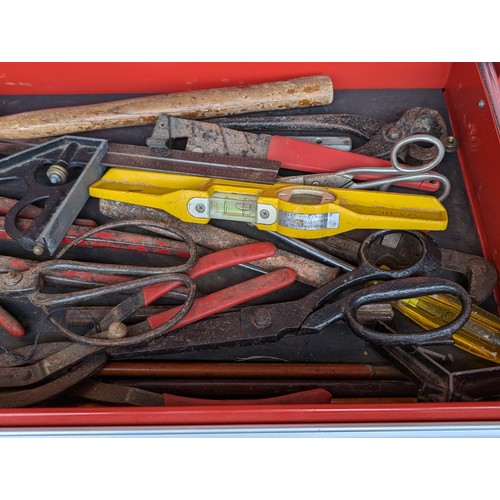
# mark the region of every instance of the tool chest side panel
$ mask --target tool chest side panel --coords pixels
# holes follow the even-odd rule
[[[299,77],[311,74],[325,74],[332,78],[335,89],[406,88],[444,88],[452,64],[419,62],[405,63],[312,63],[308,62],[290,63],[211,63],[207,62],[187,63],[117,63],[75,63],[35,62],[31,63],[0,63],[0,94],[7,95],[120,93],[160,93],[249,84]]]
[[[500,235],[495,224],[491,222],[500,218],[500,205],[498,201],[498,184],[500,180],[500,171],[497,166],[500,155],[500,138],[495,119],[493,107],[489,100],[479,68],[475,63],[458,63],[453,66],[445,91],[445,96],[449,107],[450,119],[455,136],[460,137],[461,145],[457,151],[468,192],[469,200],[476,224],[484,255],[500,269]]]

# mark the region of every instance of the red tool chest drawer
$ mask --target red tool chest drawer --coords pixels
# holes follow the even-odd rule
[[[463,207],[453,206],[453,215],[462,214],[462,218],[454,222],[448,242],[457,242],[466,232],[477,232],[477,245],[468,250],[480,251],[496,268],[500,268],[500,238],[496,221],[500,216],[498,159],[500,155],[500,91],[496,65],[485,63],[311,63],[171,63],[1,63],[0,68],[0,114],[67,105],[91,103],[145,94],[155,94],[263,83],[313,75],[327,75],[333,80],[334,102],[322,111],[363,113],[361,107],[366,105],[365,114],[382,113],[384,109],[398,110],[411,107],[413,98],[420,102],[443,103],[451,128],[450,133],[460,142],[456,153],[460,169],[451,185],[464,186],[463,198],[456,198],[456,203],[464,202]],[[497,398],[466,402],[358,402],[306,405],[276,405],[145,407],[96,406],[38,407],[0,410],[0,427],[9,427],[156,426],[306,425],[416,423],[477,422],[490,423],[500,420],[500,407]]]

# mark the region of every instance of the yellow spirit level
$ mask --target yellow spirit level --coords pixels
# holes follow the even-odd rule
[[[357,229],[445,230],[448,222],[446,210],[438,200],[432,196],[330,188],[279,183],[272,185],[157,172],[112,168],[98,181],[90,186],[90,196],[161,209],[186,222],[205,224],[213,218],[254,223],[260,230],[270,230],[292,237],[307,239],[319,238]]]

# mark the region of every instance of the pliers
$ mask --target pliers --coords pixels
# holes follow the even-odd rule
[[[46,311],[48,319],[61,332],[77,342],[56,343],[45,345],[39,350],[37,346],[30,346],[11,353],[0,355],[0,403],[0,407],[29,406],[53,398],[96,373],[107,362],[107,348],[139,344],[146,339],[156,339],[162,334],[226,309],[288,286],[295,282],[296,275],[293,270],[285,268],[237,284],[192,301],[191,307],[184,311],[186,304],[168,310],[162,315],[151,318],[129,336],[122,337],[117,321],[105,321],[100,324],[111,325],[103,332],[93,330],[92,335],[82,336],[70,331],[52,316],[46,306],[47,298],[35,300]],[[172,288],[213,271],[242,263],[261,259],[273,254],[276,249],[269,241],[214,253],[201,258],[189,271],[188,280],[179,280],[180,274],[173,274],[174,282],[149,283],[139,279],[134,281],[144,285],[136,288],[137,292],[111,315],[115,318],[126,316],[135,308],[151,302]],[[109,338],[114,332],[118,332],[115,338]],[[34,363],[35,355],[40,359]]]

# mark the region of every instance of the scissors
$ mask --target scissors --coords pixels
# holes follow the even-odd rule
[[[120,349],[111,351],[111,355],[121,358],[149,356],[154,354],[276,341],[289,334],[300,335],[320,333],[323,329],[339,320],[344,320],[356,335],[374,344],[381,345],[416,345],[453,342],[451,336],[467,322],[471,312],[471,299],[467,292],[459,285],[448,280],[425,276],[438,268],[440,264],[440,250],[434,241],[424,233],[408,231],[386,230],[373,233],[361,243],[358,256],[358,267],[352,271],[344,274],[297,300],[279,303],[245,307],[233,312],[229,312],[194,323],[188,328],[179,328],[174,335],[168,335],[149,343],[144,347],[139,346],[127,351]],[[360,323],[355,314],[363,305],[437,293],[446,293],[455,296],[461,303],[461,312],[454,320],[439,328],[425,332],[411,333],[395,333],[379,332]],[[383,240],[388,237],[393,239],[396,233],[414,241],[414,245],[406,245],[411,249],[406,257],[407,266],[387,269],[385,264],[391,261],[391,250]],[[365,288],[358,288],[373,281],[381,282]],[[160,320],[162,313],[158,317],[152,316],[149,321]]]
[[[118,347],[130,349],[137,345],[160,338],[165,332],[169,332],[215,313],[283,288],[295,282],[296,274],[292,269],[283,268],[228,287],[203,297],[196,298],[189,307],[184,304],[167,310],[165,314],[153,322],[147,321],[133,326],[137,329],[129,336],[125,325],[115,319],[135,312],[136,308],[149,304],[158,297],[181,284],[185,285],[199,277],[220,269],[269,257],[275,253],[276,247],[270,242],[259,242],[223,250],[201,257],[186,274],[186,280],[179,279],[183,274],[172,273],[167,281],[163,273],[158,276],[161,280],[138,279],[133,281],[132,296],[114,309],[110,319],[100,323],[101,329],[96,329],[83,335],[70,331],[53,316],[48,309],[49,305],[70,305],[86,296],[78,292],[66,300],[62,293],[54,296],[28,289],[28,296],[33,303],[40,306],[51,323],[72,342],[53,343],[29,346],[0,355],[0,407],[13,407],[30,406],[55,397],[92,376],[108,361],[108,351]],[[122,290],[122,284],[91,290],[87,298],[103,296],[102,290]],[[62,261],[66,267],[69,261]],[[188,298],[192,295],[188,289]]]
[[[379,188],[386,190],[392,185],[396,184],[405,187],[415,187],[415,183],[421,182],[419,189],[429,190],[428,186],[434,186],[437,190],[440,184],[444,187],[442,193],[438,198],[440,202],[448,197],[451,187],[449,179],[445,176],[431,170],[440,164],[445,154],[445,147],[440,139],[428,134],[416,134],[399,140],[392,148],[390,156],[391,167],[369,167],[344,169],[333,173],[301,175],[281,178],[279,181],[296,184],[314,185],[339,188],[365,190]],[[412,144],[424,142],[429,143],[436,147],[437,154],[432,160],[418,166],[409,166],[401,164],[398,159],[403,149]],[[356,183],[355,179],[365,181]],[[379,178],[382,173],[385,177]]]

